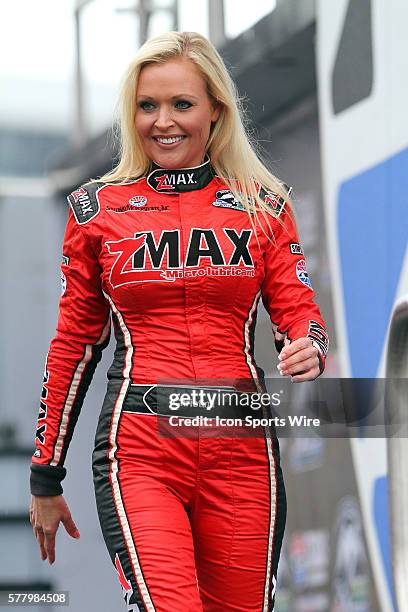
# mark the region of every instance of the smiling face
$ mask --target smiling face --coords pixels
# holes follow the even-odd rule
[[[137,106],[135,123],[145,154],[159,166],[170,169],[191,167],[200,165],[204,161],[205,148],[209,137],[211,124],[218,118],[220,109],[214,106],[207,92],[205,81],[192,61],[185,58],[179,58],[160,64],[150,64],[141,69],[136,95]]]

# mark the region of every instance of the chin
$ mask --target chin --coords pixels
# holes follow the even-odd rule
[[[167,159],[164,157],[156,157],[156,158],[152,160],[159,166],[168,169],[175,169],[185,167],[182,161]]]
[[[193,167],[200,165],[203,161],[198,161],[198,162],[194,159],[179,155],[171,155],[169,151],[169,154],[161,154],[152,156],[152,160],[159,166],[169,169],[173,169]]]

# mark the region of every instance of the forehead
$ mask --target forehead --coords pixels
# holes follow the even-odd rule
[[[193,62],[185,58],[178,58],[166,62],[162,64],[156,63],[149,64],[143,67],[139,76],[137,90],[137,95],[152,95],[152,92],[161,93],[177,94],[177,91],[190,92],[192,95],[205,93],[206,89],[206,84],[198,69]]]

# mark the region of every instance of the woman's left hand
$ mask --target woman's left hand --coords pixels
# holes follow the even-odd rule
[[[300,382],[313,380],[319,376],[320,372],[320,367],[318,355],[318,350],[312,343],[310,338],[304,337],[295,340],[284,347],[279,355],[280,362],[277,367],[282,376],[291,376],[292,382]]]

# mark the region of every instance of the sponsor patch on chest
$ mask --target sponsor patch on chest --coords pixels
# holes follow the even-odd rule
[[[215,197],[216,198],[212,205],[223,208],[227,208],[235,210],[246,211],[245,207],[240,201],[236,199],[233,193],[229,190],[225,189],[221,189],[216,192]]]

